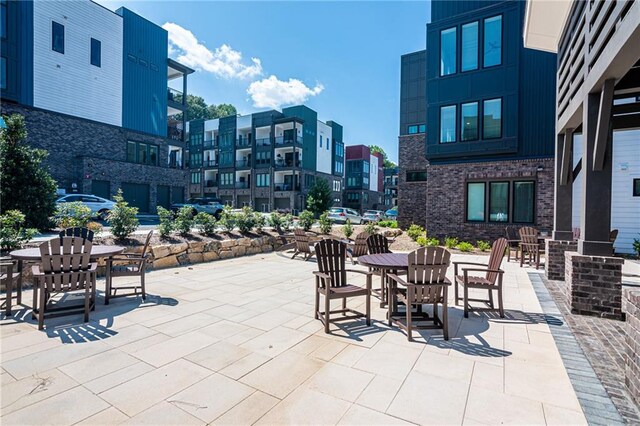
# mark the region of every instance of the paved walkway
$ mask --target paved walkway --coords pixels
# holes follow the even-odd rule
[[[384,312],[373,302],[375,323],[369,328],[362,322],[345,322],[326,336],[319,321],[313,319],[313,282],[311,273],[316,263],[290,259],[275,253],[152,272],[146,278],[151,295],[146,304],[135,298],[118,299],[105,308],[100,297],[90,323],[82,324],[80,316],[49,319],[44,332],[38,332],[26,309],[18,312],[15,318],[1,319],[1,424],[13,424],[391,424],[587,424],[528,275],[535,270],[504,262],[507,318],[475,313],[463,320],[461,307],[450,307],[450,341],[444,341],[438,331],[427,331],[415,342],[408,342],[404,334],[385,325]],[[463,256],[468,261],[487,260],[478,256]]]

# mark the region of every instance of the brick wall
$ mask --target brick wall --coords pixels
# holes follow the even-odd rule
[[[626,336],[626,345],[625,350],[626,354],[625,365],[625,384],[635,403],[640,405],[640,291],[636,290],[626,289],[623,300],[623,310],[626,314],[626,322],[625,326]]]
[[[621,306],[622,292],[622,266],[625,259],[612,257],[580,255],[576,252],[565,252],[565,293],[572,312],[578,314],[595,316],[612,319],[624,319]]]
[[[428,162],[425,157],[425,134],[404,135],[399,137],[399,145],[398,200],[398,220],[400,228],[405,228],[414,223],[425,226],[426,222],[427,194],[427,182],[406,182],[407,171],[427,171]]]
[[[546,251],[545,272],[548,279],[553,280],[564,281],[565,277],[565,252],[570,251],[577,252],[577,241],[557,241],[548,239],[546,242]]]

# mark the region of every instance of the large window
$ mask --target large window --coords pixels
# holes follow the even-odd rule
[[[406,181],[409,182],[423,182],[427,180],[427,172],[423,171],[407,171],[406,174]]]
[[[233,183],[234,177],[234,173],[221,173],[220,176],[220,185],[223,186],[233,186],[234,182]]]
[[[220,160],[219,164],[221,167],[228,166],[233,166],[234,164],[234,153],[232,152],[221,152],[219,156]]]
[[[193,168],[200,167],[202,166],[203,156],[204,155],[200,152],[201,153],[195,152],[197,153],[190,153],[189,166]]]
[[[472,103],[461,104],[461,140],[463,141],[478,140],[478,105],[477,101]]]
[[[91,38],[90,43],[90,59],[91,65],[93,65],[97,67],[101,67],[101,43],[100,41],[93,38]]]
[[[442,76],[456,73],[456,27],[447,29],[441,31],[440,38],[440,60],[441,64],[440,75]]]
[[[502,112],[501,99],[493,99],[483,101],[483,139],[490,139],[501,138],[501,114]]]
[[[490,182],[489,187],[489,221],[494,222],[508,222],[509,216],[509,182]]]
[[[199,172],[192,172],[191,175],[191,184],[197,184],[201,183],[201,173]]]
[[[418,125],[412,125],[408,126],[408,134],[417,134],[418,132]]]
[[[485,19],[484,22],[484,54],[483,67],[489,67],[499,65],[502,63],[502,16],[499,15]]]
[[[483,182],[480,183],[467,183],[467,221],[485,221],[485,194],[486,186]]]
[[[128,141],[127,144],[127,161],[140,164],[153,165],[158,165],[158,146],[156,145],[139,142]]]
[[[478,22],[473,22],[468,24],[463,25],[461,31],[461,71],[468,71],[478,69]]]
[[[534,223],[535,192],[535,185],[533,181],[515,181],[513,189],[513,222],[518,223]]]
[[[256,153],[256,160],[255,162],[257,166],[260,165],[270,165],[271,163],[271,152],[269,151],[260,151]]]
[[[256,177],[256,186],[259,187],[268,187],[270,184],[270,175],[267,173],[263,174],[257,174]]]
[[[52,20],[52,50],[64,54],[64,26]]]
[[[456,105],[446,106],[440,108],[440,142],[443,143],[456,142]]]

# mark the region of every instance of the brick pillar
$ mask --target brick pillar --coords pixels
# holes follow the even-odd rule
[[[546,251],[545,272],[547,279],[563,281],[565,280],[565,252],[573,252],[577,251],[577,241],[557,241],[548,239],[546,242]]]
[[[621,308],[622,290],[622,267],[624,259],[606,256],[600,256],[582,255],[576,252],[566,251],[565,256],[565,293],[572,313],[595,316],[612,319],[625,319]]]
[[[625,384],[629,392],[636,404],[640,404],[640,291],[627,289],[624,293],[623,304],[623,310],[626,314],[626,345]]]

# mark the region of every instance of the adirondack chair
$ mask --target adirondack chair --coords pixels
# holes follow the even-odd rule
[[[83,227],[74,227],[70,228],[67,228],[59,232],[59,237],[66,237],[64,236],[71,237],[80,238],[84,240],[93,241],[94,233],[93,231],[87,228]]]
[[[523,266],[525,259],[525,254],[527,257],[527,261],[528,265],[532,265],[533,262],[535,262],[536,269],[539,269],[540,264],[541,248],[538,236],[538,230],[532,227],[524,227],[519,230],[521,242],[520,243],[520,266]]]
[[[317,240],[309,236],[304,230],[300,229],[294,229],[295,247],[295,251],[292,257],[293,260],[297,255],[302,254],[305,261],[309,259],[315,255],[314,246]]]
[[[13,296],[14,288],[14,283],[17,283],[20,273],[15,270],[13,262],[9,261],[2,261],[0,264],[0,283],[5,287],[5,296],[4,300],[5,308],[5,316],[12,316],[12,305],[13,299],[19,299],[22,289],[20,288],[15,289],[17,294]],[[18,303],[21,303],[17,300]]]
[[[519,249],[520,237],[518,229],[516,226],[507,226],[505,229],[506,234],[506,238],[508,242],[508,257],[507,261],[509,262],[511,259],[511,252],[515,250],[515,259],[517,262],[519,255]]]
[[[366,317],[366,324],[370,326],[370,301],[372,274],[368,271],[350,270],[345,268],[346,256],[346,244],[332,239],[326,239],[316,243],[315,252],[319,271],[314,271],[315,279],[315,307],[314,312],[315,318],[320,320],[324,326],[325,333],[329,333],[329,322]],[[362,313],[346,307],[347,298],[364,296],[366,300],[366,312]],[[347,279],[347,272],[366,275],[366,288],[350,284]],[[342,309],[331,311],[329,302],[333,299],[342,299]],[[320,311],[320,295],[324,296],[324,311]],[[331,319],[331,314],[342,314],[341,317]]]
[[[147,235],[143,251],[139,254],[126,254],[114,256],[106,260],[106,265],[108,272],[106,279],[105,300],[105,305],[108,305],[111,298],[121,297],[133,295],[137,295],[140,288],[142,299],[146,301],[145,274],[149,256],[149,246],[150,240],[154,231],[150,231]],[[113,277],[140,276],[140,285],[113,286]],[[133,290],[133,292],[122,294],[116,294],[120,290]]]
[[[354,242],[347,245],[347,254],[351,260],[352,264],[357,264],[357,257],[362,256],[368,254],[368,250],[367,241],[370,235],[366,232],[360,232],[356,237]]]
[[[95,301],[97,263],[89,261],[92,245],[91,241],[66,236],[61,238],[55,238],[40,245],[42,264],[33,266],[33,275],[38,287],[39,297],[39,308],[33,310],[38,319],[38,329],[42,330],[44,326],[44,318],[48,303],[53,293],[64,293],[84,290],[84,322],[88,322],[91,306]],[[65,308],[49,309],[53,311],[73,310],[77,311],[78,307],[73,308]]]
[[[500,238],[494,241],[489,258],[488,264],[465,262],[453,262],[454,266],[455,286],[454,293],[456,306],[462,299],[464,304],[464,317],[467,318],[470,311],[492,311],[496,310],[493,297],[493,290],[497,291],[498,301],[498,311],[501,318],[504,318],[502,286],[504,272],[500,268],[508,242],[505,238]],[[470,299],[467,291],[471,288],[480,289],[488,291],[488,299]],[[470,301],[486,303],[487,308],[472,308],[469,303]],[[459,297],[458,285],[463,286],[463,298]],[[477,273],[484,272],[484,276],[470,275],[470,273]],[[467,267],[459,268],[464,265],[473,266],[470,268]],[[461,268],[462,274],[459,273]]]
[[[388,274],[390,286],[389,290],[392,300],[388,308],[388,317],[389,325],[396,324],[407,333],[407,340],[412,341],[412,331],[420,329],[442,329],[444,339],[448,341],[448,287],[452,284],[446,277],[446,272],[450,262],[450,252],[442,247],[423,247],[409,253],[407,277],[402,278],[395,274]],[[394,315],[398,300],[406,305],[404,322]],[[433,304],[433,316],[428,316],[420,311],[412,312],[413,307],[419,308],[424,304]],[[442,319],[438,314],[438,305],[441,305],[442,313]],[[420,324],[425,322],[433,323],[428,325]]]
[[[369,254],[374,254],[391,253],[389,246],[389,242],[387,238],[380,234],[372,234],[367,238],[366,242]],[[383,270],[375,268],[370,268],[370,271],[375,275],[381,276],[381,284],[379,289],[373,289],[373,291],[379,295],[383,305],[386,304],[388,298],[386,288],[387,290],[387,279]],[[399,271],[393,271],[393,273],[397,273]]]

